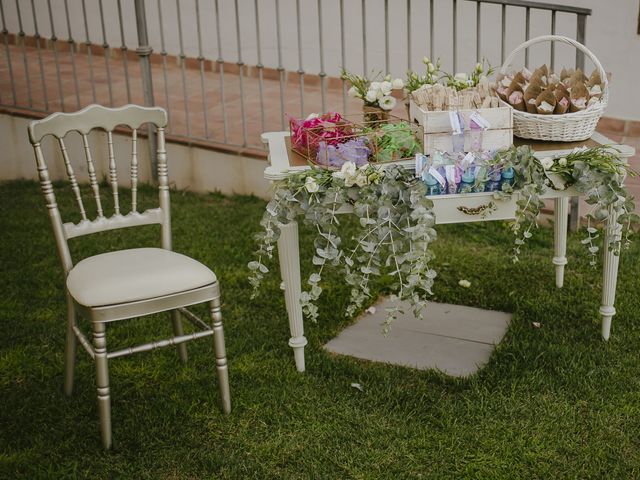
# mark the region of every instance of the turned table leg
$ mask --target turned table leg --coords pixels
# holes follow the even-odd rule
[[[555,220],[554,225],[554,252],[553,263],[556,267],[556,286],[562,289],[564,278],[564,268],[567,263],[566,252],[567,233],[568,221],[569,201],[568,197],[559,197],[554,200],[555,204],[554,213]]]
[[[289,322],[291,337],[288,345],[293,348],[296,368],[300,372],[304,372],[305,368],[304,349],[307,343],[304,333],[303,316],[300,301],[301,289],[300,266],[298,235],[298,226],[296,222],[291,222],[281,227],[281,234],[278,240],[278,252],[281,274],[284,285],[285,301]]]
[[[609,247],[612,242],[619,241],[621,237],[621,226],[617,224],[617,213],[610,208],[605,228],[605,236],[603,244],[603,279],[602,302],[599,312],[602,316],[602,336],[604,340],[608,340],[610,335],[611,321],[616,312],[614,307],[619,259],[619,254],[615,254]]]

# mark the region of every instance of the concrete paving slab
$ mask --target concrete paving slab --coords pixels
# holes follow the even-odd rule
[[[334,353],[352,356],[358,358],[421,369],[437,369],[451,376],[462,377],[472,375],[486,364],[495,346],[504,337],[512,314],[450,304],[430,303],[421,320],[414,317],[408,305],[403,305],[405,313],[396,320],[388,336],[383,336],[381,325],[385,317],[385,308],[392,305],[390,299],[386,298],[375,304],[376,312],[372,314],[365,313],[355,323],[325,345],[325,349]]]

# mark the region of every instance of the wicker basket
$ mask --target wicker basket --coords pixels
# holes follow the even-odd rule
[[[551,115],[532,114],[513,109],[513,134],[519,138],[552,141],[572,142],[585,140],[591,137],[595,130],[596,126],[608,103],[609,91],[607,76],[600,62],[590,50],[580,43],[568,37],[553,35],[545,35],[526,41],[520,45],[509,54],[500,70],[500,75],[505,75],[516,54],[534,44],[550,41],[557,41],[569,44],[585,53],[597,68],[604,83],[603,91],[600,101],[579,112]],[[504,105],[509,104],[501,100]]]

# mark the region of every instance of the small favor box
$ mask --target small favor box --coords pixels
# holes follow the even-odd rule
[[[291,138],[291,149],[313,163],[323,165],[327,163],[325,152],[332,147],[346,142],[355,137],[362,136],[362,128],[349,120],[335,113],[328,113],[309,120],[290,118],[289,123]]]
[[[498,107],[494,108],[462,109],[458,111],[464,122],[464,151],[471,151],[476,150],[472,144],[470,118],[475,114],[479,114],[488,124],[482,133],[481,150],[494,150],[512,147],[513,139],[512,107]],[[453,138],[453,131],[450,116],[450,111],[428,111],[421,108],[411,99],[409,112],[411,120],[421,126],[424,130],[424,153],[430,156],[435,150],[449,152],[454,151]]]
[[[387,119],[371,121],[366,121],[362,123],[363,131],[367,132],[372,144],[372,154],[370,158],[370,163],[384,163],[405,161],[409,160],[414,161],[416,153],[421,153],[424,149],[423,141],[424,137],[424,131],[421,126],[407,121],[395,116],[390,115]]]

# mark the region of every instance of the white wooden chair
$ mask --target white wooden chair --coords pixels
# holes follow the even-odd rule
[[[34,147],[38,173],[52,225],[58,251],[66,277],[68,314],[66,340],[64,390],[70,396],[73,388],[73,374],[77,339],[95,361],[97,393],[102,442],[105,448],[110,448],[112,442],[108,359],[176,344],[180,358],[184,363],[187,358],[185,341],[213,335],[219,386],[224,413],[229,413],[231,408],[224,337],[221,318],[219,285],[214,273],[204,265],[188,257],[171,251],[172,244],[168,181],[164,131],[167,121],[166,112],[160,108],[147,108],[131,105],[113,109],[92,105],[76,113],[55,113],[44,119],[31,122],[28,129],[30,141]],[[114,229],[160,223],[161,229],[161,248],[140,248],[109,252],[86,258],[73,265],[67,239]],[[107,323],[170,310],[175,337],[124,349],[108,352],[105,335]],[[159,207],[138,213],[137,190],[138,178],[137,131],[145,122],[156,126],[157,132],[157,165],[159,189]],[[57,205],[40,141],[47,135],[53,135],[57,140],[81,217],[80,223],[63,223]],[[119,124],[132,128],[131,177],[131,212],[124,214],[120,211],[117,176],[112,133]],[[89,141],[89,132],[94,129],[103,129],[107,133],[109,165],[109,181],[113,196],[114,214],[107,218],[102,208],[95,168]],[[97,205],[97,219],[88,219],[64,137],[73,130],[81,135],[92,195]],[[184,307],[208,301],[212,328]],[[93,343],[86,338],[75,323],[77,314],[90,321],[93,328]],[[200,329],[192,334],[183,334],[181,315]]]

